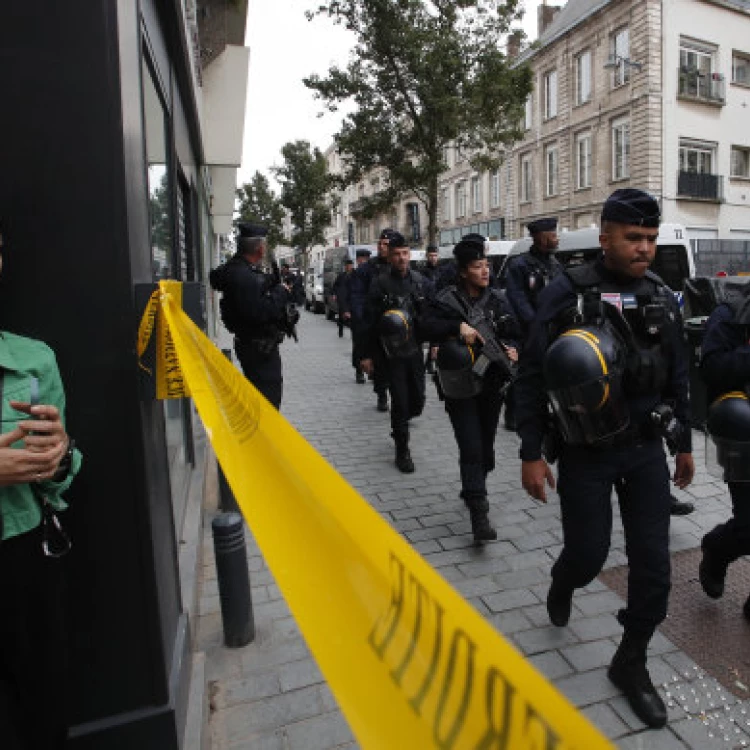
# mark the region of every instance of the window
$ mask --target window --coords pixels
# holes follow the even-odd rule
[[[544,100],[544,119],[547,120],[557,116],[557,71],[553,70],[545,74],[543,82]]]
[[[501,188],[500,169],[493,171],[490,175],[490,208],[498,208],[500,205],[500,194]]]
[[[482,208],[482,197],[481,184],[479,176],[474,176],[471,180],[471,200],[472,210],[475,214],[481,212]]]
[[[621,119],[613,122],[612,127],[612,180],[619,180],[629,177],[630,135],[630,124],[628,119]]]
[[[555,196],[558,192],[558,172],[559,152],[556,144],[545,148],[545,193],[547,197]]]
[[[592,93],[591,64],[591,50],[585,50],[575,57],[575,102],[579,105],[589,101]]]
[[[531,154],[526,154],[520,157],[520,202],[530,202],[532,195],[532,159]]]
[[[533,93],[530,93],[525,103],[524,118],[524,122],[523,124],[524,130],[529,130],[532,126],[533,98]]]
[[[442,191],[442,221],[446,222],[450,221],[451,217],[451,192],[450,188],[445,187]]]
[[[733,53],[732,58],[732,82],[750,86],[750,56],[743,55],[739,53]]]
[[[713,168],[715,148],[710,144],[696,144],[688,142],[681,142],[679,152],[679,166],[681,172],[687,172],[696,174],[713,174]]]
[[[576,136],[576,189],[590,188],[591,184],[591,168],[592,146],[592,139],[590,133],[584,133]]]
[[[463,217],[466,215],[466,181],[461,181],[456,186],[456,218]]]
[[[716,72],[716,60],[717,48],[711,45],[681,38],[680,45],[679,95],[713,101],[724,101],[724,85],[723,76]]]
[[[733,146],[731,150],[731,169],[730,173],[732,177],[737,177],[750,178],[750,148]]]
[[[448,145],[443,148],[443,159],[447,167],[450,168],[451,166],[451,147]]]
[[[613,88],[619,87],[630,80],[630,67],[623,62],[630,59],[629,37],[629,31],[628,27],[622,27],[613,34],[611,38],[610,49],[610,58],[616,64],[613,73]]]

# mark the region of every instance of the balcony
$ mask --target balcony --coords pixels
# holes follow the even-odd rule
[[[678,71],[678,94],[680,98],[720,105],[725,105],[725,82],[723,74],[705,72],[690,68],[681,67]]]
[[[723,201],[723,176],[705,173],[681,171],[678,174],[678,188],[677,190],[678,198],[685,198],[718,202]]]

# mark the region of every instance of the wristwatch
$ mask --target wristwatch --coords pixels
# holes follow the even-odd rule
[[[51,481],[56,482],[61,482],[66,478],[71,468],[74,449],[75,449],[75,439],[69,438],[68,446],[65,453],[59,463],[55,474],[52,476]]]

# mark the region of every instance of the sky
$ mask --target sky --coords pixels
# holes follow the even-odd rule
[[[246,183],[257,170],[272,178],[270,168],[281,163],[280,150],[285,143],[304,138],[323,151],[329,146],[340,125],[342,114],[328,114],[318,117],[321,107],[301,80],[315,72],[323,77],[332,64],[346,65],[352,37],[328,18],[318,17],[311,21],[306,20],[304,12],[321,4],[319,0],[249,0],[246,45],[250,47],[250,66],[242,166],[238,172],[238,184]],[[526,10],[523,26],[530,40],[536,37],[536,9],[541,0],[525,0]]]

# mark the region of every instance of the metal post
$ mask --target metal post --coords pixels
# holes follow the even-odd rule
[[[255,630],[242,515],[233,512],[219,514],[212,522],[212,527],[217,577],[224,634],[225,645],[230,648],[243,647],[255,638]]]

